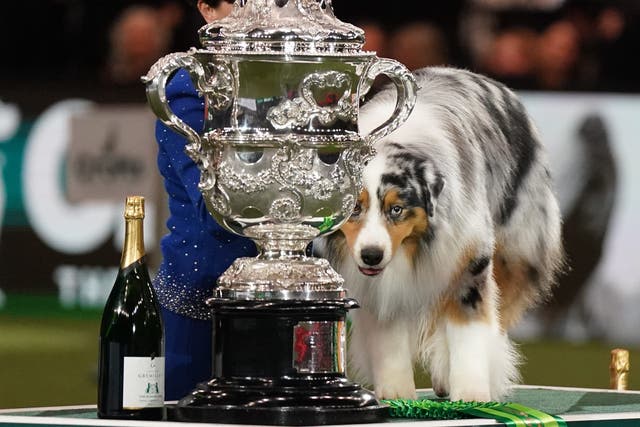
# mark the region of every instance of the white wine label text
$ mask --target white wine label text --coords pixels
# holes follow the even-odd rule
[[[123,409],[135,409],[157,407],[162,407],[164,404],[164,373],[165,361],[164,357],[124,357],[123,384]]]

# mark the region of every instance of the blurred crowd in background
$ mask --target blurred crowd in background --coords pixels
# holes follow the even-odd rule
[[[365,30],[367,49],[378,51],[378,56],[397,59],[412,69],[430,65],[452,65],[487,74],[506,83],[514,89],[539,90],[636,92],[640,90],[640,59],[637,54],[640,43],[640,2],[633,0],[451,0],[444,2],[423,2],[418,11],[416,2],[375,2],[347,0],[334,0],[333,5],[336,15],[344,21],[356,24]],[[167,53],[198,46],[197,29],[205,23],[196,10],[184,0],[121,0],[99,1],[71,0],[39,0],[37,4],[10,2],[0,16],[0,88],[6,99],[12,90],[19,90],[15,83],[23,80],[46,81],[47,92],[56,92],[56,82],[60,83],[60,90],[69,90],[68,81],[75,81],[75,87],[102,92],[106,100],[145,100],[139,79],[157,59]],[[33,97],[47,96],[36,88],[32,92]]]
[[[640,87],[640,81],[637,77],[640,70],[640,61],[634,53],[640,45],[640,32],[638,26],[639,2],[592,0],[471,0],[462,2],[452,10],[450,20],[425,18],[411,21],[393,27],[377,26],[381,21],[374,21],[364,29],[372,33],[381,30],[383,42],[378,48],[385,55],[399,60],[411,68],[447,64],[464,67],[493,77],[506,83],[514,89],[535,90],[613,91],[637,91]]]

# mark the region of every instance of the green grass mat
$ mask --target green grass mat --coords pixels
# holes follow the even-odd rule
[[[640,394],[576,390],[561,390],[537,388],[524,388],[515,390],[507,400],[540,410],[548,414],[570,414],[574,415],[583,414],[614,413],[623,412],[640,412]],[[420,399],[437,399],[434,393],[426,392],[419,395]]]

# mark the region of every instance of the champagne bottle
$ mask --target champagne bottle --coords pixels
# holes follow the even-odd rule
[[[119,271],[115,283],[106,303],[102,318],[100,333],[98,395],[98,417],[103,418],[136,419],[147,419],[158,420],[163,418],[164,410],[164,349],[163,328],[159,306],[149,275],[146,261],[143,238],[144,198],[139,196],[131,196],[126,198],[125,215],[125,238]]]

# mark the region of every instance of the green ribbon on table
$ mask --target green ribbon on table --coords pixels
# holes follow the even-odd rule
[[[389,416],[396,418],[442,419],[449,420],[476,417],[493,419],[508,426],[521,427],[533,426],[548,427],[567,427],[566,422],[559,417],[547,414],[541,411],[515,403],[485,402],[469,402],[421,399],[417,400],[403,399],[383,400],[381,401],[389,407]]]

